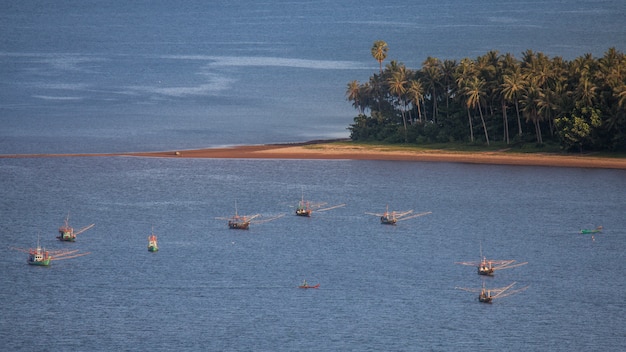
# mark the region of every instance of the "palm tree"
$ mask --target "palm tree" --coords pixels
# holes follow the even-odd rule
[[[410,100],[417,108],[418,114],[418,120],[422,123],[421,105],[424,99],[424,89],[421,81],[417,80],[411,80],[409,83],[409,88],[407,89],[407,93]]]
[[[515,103],[517,117],[518,127],[518,135],[521,136],[522,134],[522,128],[520,115],[519,102],[519,98],[524,91],[527,83],[524,79],[519,69],[507,75],[503,75],[503,83],[501,87],[503,96],[506,101]]]
[[[378,41],[375,41],[371,49],[371,53],[375,60],[379,62],[380,70],[380,71],[381,76],[383,71],[382,68],[382,62],[386,59],[388,50],[388,46],[386,42],[381,40],[376,40]]]
[[[427,57],[427,59],[423,62],[422,71],[424,75],[424,82],[426,90],[429,92],[433,108],[432,122],[437,122],[438,109],[437,111],[437,91],[441,84],[441,68],[440,70],[441,63],[439,59],[431,57]]]
[[[459,93],[457,97],[461,102],[464,96],[466,98],[466,94],[468,83],[476,74],[474,62],[467,58],[463,58],[460,62],[455,74],[457,87]],[[470,133],[470,140],[473,144],[474,140],[473,127],[473,122],[469,107],[467,104],[467,98],[465,100],[466,104],[466,109],[468,118],[468,122]]]
[[[353,106],[359,111],[359,115],[363,113],[363,107],[361,104],[361,99],[360,95],[361,91],[361,88],[358,81],[356,80],[352,80],[354,81],[349,82],[347,86],[346,97],[347,95],[347,100],[353,102]]]
[[[583,76],[575,90],[575,97],[577,101],[587,107],[591,107],[596,99],[596,95],[597,87],[588,77]]]
[[[449,60],[445,59],[441,67],[441,80],[443,84],[443,88],[445,89],[446,107],[446,119],[449,119],[449,100],[454,91],[455,84],[455,72],[457,68],[457,64],[456,60]]]
[[[614,94],[618,100],[618,107],[622,108],[626,108],[626,84],[622,84],[614,90]]]
[[[388,81],[390,93],[395,96],[399,104],[405,132],[405,143],[407,136],[407,126],[405,112],[405,107],[404,96],[406,92],[406,87],[407,83],[406,76],[406,70],[398,70],[392,74],[392,77]]]
[[[540,126],[540,122],[541,116],[539,113],[539,108],[538,103],[540,95],[540,88],[536,86],[535,82],[531,81],[530,83],[524,91],[521,101],[522,105],[522,111],[526,117],[526,121],[532,121],[535,128],[535,132],[538,144],[543,144]]]
[[[468,82],[465,93],[467,97],[466,103],[468,108],[470,107],[474,109],[477,107],[479,111],[486,139],[487,145],[490,145],[488,133],[481,106],[484,102],[485,90],[485,81],[481,79],[479,81],[478,77],[474,77]]]

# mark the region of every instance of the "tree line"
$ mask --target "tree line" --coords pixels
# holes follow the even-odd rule
[[[370,52],[379,65],[379,72],[373,74],[365,84],[354,80],[348,83],[346,96],[358,113],[349,127],[352,140],[423,144],[429,143],[465,142],[488,145],[495,140],[508,144],[533,142],[540,146],[548,142],[558,143],[566,150],[626,150],[626,55],[610,47],[599,59],[588,53],[569,62],[561,57],[550,58],[542,53],[526,50],[518,60],[511,53],[501,54],[497,51],[490,51],[474,59],[444,60],[428,56],[419,69],[409,69],[403,64],[394,60],[383,66],[388,54],[388,45],[383,41],[375,41]]]

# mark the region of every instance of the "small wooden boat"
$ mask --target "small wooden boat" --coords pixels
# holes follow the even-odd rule
[[[229,229],[233,229],[248,230],[251,223],[259,224],[275,220],[285,215],[286,214],[282,214],[275,216],[261,219],[261,214],[250,215],[248,216],[243,216],[238,214],[237,204],[235,201],[235,215],[230,217],[218,217],[215,219],[222,220],[228,220],[228,225]]]
[[[391,214],[390,214],[386,212],[380,218],[381,224],[390,225],[396,225],[397,221],[397,219],[393,213]]]
[[[301,199],[298,203],[295,213],[298,216],[311,217],[313,211],[319,212],[323,212],[346,206],[346,204],[344,203],[336,205],[330,206],[326,202],[314,203],[304,200],[303,194]]]
[[[471,288],[455,287],[458,289],[470,292],[478,292],[478,298],[479,302],[491,304],[493,300],[506,297],[526,290],[528,286],[513,290],[512,287],[517,283],[515,282],[505,287],[489,289],[485,287],[485,283],[483,282],[482,288],[478,289]]]
[[[66,241],[75,242],[77,235],[78,235],[90,229],[96,225],[94,224],[89,225],[75,232],[73,228],[69,224],[69,213],[65,220],[65,224],[58,228],[59,234],[56,238],[62,241]]]
[[[303,198],[300,202],[299,200],[298,206],[296,208],[295,214],[298,216],[310,217],[312,212],[312,210],[310,206],[310,202],[305,202]]]
[[[498,260],[488,259],[482,255],[482,244],[481,246],[480,253],[482,258],[480,261],[456,262],[458,264],[469,266],[477,266],[477,273],[480,275],[490,276],[494,276],[495,271],[500,270],[513,268],[525,265],[529,262],[516,263],[516,260]]]
[[[320,285],[319,283],[315,285],[312,286],[307,283],[305,279],[302,284],[299,286],[297,287],[304,289],[316,289],[320,287]]]
[[[153,252],[159,251],[158,250],[157,236],[153,233],[150,233],[152,234],[148,237],[149,241],[148,246],[148,251]]]
[[[250,221],[244,216],[240,216],[236,215],[234,216],[228,220],[228,227],[231,229],[238,229],[247,230],[249,229]]]
[[[431,212],[424,212],[416,214],[413,213],[413,210],[403,211],[388,211],[388,204],[385,213],[380,213],[366,212],[366,214],[380,217],[381,224],[388,225],[396,225],[398,221],[402,221],[412,219],[433,213]]]
[[[479,294],[479,302],[486,303],[492,303],[493,299],[493,297],[490,291],[483,288]]]

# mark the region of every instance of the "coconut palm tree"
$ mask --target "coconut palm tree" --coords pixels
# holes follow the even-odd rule
[[[539,113],[539,108],[538,103],[540,96],[541,91],[534,81],[530,81],[530,83],[524,91],[521,98],[522,111],[526,117],[526,122],[532,121],[535,128],[536,139],[538,144],[543,144],[542,136],[540,126],[541,115]]]
[[[587,107],[592,107],[596,98],[596,92],[598,88],[592,81],[589,77],[583,76],[578,85],[574,93],[576,101],[583,105]]]
[[[347,100],[353,102],[353,106],[359,111],[359,114],[363,114],[363,107],[361,103],[361,96],[360,98],[361,88],[359,83],[356,79],[348,83],[346,92]]]
[[[430,96],[433,109],[432,121],[436,123],[437,121],[438,110],[437,109],[437,93],[441,84],[441,63],[439,59],[432,57],[428,57],[423,63],[422,69],[423,77],[423,82],[426,90]]]
[[[618,100],[618,107],[622,108],[626,108],[626,84],[622,84],[614,90],[614,94]]]
[[[465,94],[467,98],[466,103],[468,108],[478,109],[481,119],[482,124],[486,139],[487,145],[490,145],[488,133],[481,106],[483,105],[485,98],[485,81],[477,77],[473,77],[468,83],[465,90]]]
[[[474,141],[473,126],[473,121],[472,117],[470,113],[470,109],[467,103],[467,99],[466,94],[468,83],[471,79],[475,77],[476,73],[474,62],[467,58],[463,58],[460,62],[455,74],[457,87],[459,93],[457,97],[459,100],[465,103],[468,118],[468,122],[470,133],[470,140],[473,144]]]
[[[409,81],[409,86],[407,92],[408,97],[412,103],[416,106],[418,113],[418,122],[422,122],[421,106],[423,102],[424,98],[424,89],[422,83],[418,79]]]
[[[397,101],[399,105],[403,122],[405,134],[405,142],[407,135],[407,126],[405,112],[405,108],[406,106],[404,97],[405,97],[407,81],[406,76],[406,70],[398,70],[394,72],[388,82],[390,94],[394,96]]]
[[[441,81],[443,86],[446,102],[446,119],[449,119],[449,104],[450,96],[454,94],[454,88],[456,87],[455,80],[455,73],[457,68],[457,64],[456,60],[449,60],[445,59],[441,67]]]
[[[380,74],[382,75],[383,71],[382,66],[382,62],[386,59],[388,50],[389,50],[388,46],[386,42],[381,40],[376,40],[378,41],[375,41],[371,49],[371,53],[372,55],[379,64],[380,68]]]

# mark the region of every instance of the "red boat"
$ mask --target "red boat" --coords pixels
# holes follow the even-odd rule
[[[320,285],[319,283],[313,286],[307,284],[306,280],[299,286],[298,286],[299,288],[306,289],[316,289],[320,287]]]

